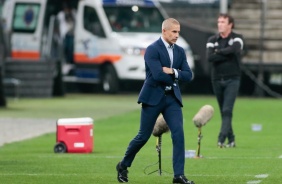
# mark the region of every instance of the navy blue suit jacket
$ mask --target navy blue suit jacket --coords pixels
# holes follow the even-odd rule
[[[192,80],[193,74],[187,62],[186,55],[184,49],[178,45],[174,44],[173,53],[173,64],[172,68],[177,69],[178,73],[178,77],[176,80],[173,75],[175,74],[171,75],[164,73],[162,67],[170,67],[170,60],[168,52],[161,38],[159,39],[147,47],[144,57],[145,61],[146,77],[142,88],[139,95],[138,103],[141,103],[154,106],[159,104],[160,100],[162,99],[165,94],[165,86],[172,86],[175,95],[181,106],[183,106],[181,94],[179,86],[178,81],[184,81],[188,82]]]

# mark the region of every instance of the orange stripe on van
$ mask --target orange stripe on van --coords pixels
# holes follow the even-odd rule
[[[15,59],[25,59],[38,60],[40,59],[40,55],[39,52],[33,51],[12,51],[11,53],[11,57]]]
[[[74,55],[75,62],[78,63],[91,63],[100,64],[106,61],[112,62],[112,63],[116,62],[120,60],[122,56],[121,55],[107,54],[101,54],[95,57],[91,58],[89,58],[86,54],[80,53],[78,53]]]

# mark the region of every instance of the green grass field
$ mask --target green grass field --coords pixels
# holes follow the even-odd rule
[[[56,154],[52,151],[56,141],[56,134],[52,133],[28,140],[5,145],[0,148],[0,184],[60,184],[64,183],[71,184],[106,184],[117,183],[115,167],[117,163],[122,157],[129,142],[137,133],[139,126],[139,107],[136,102],[137,94],[112,96],[106,95],[81,95],[71,94],[63,98],[41,99],[21,99],[17,101],[9,100],[7,109],[0,109],[0,117],[45,118],[56,119],[64,117],[92,117],[94,121],[94,151],[90,154]],[[197,137],[198,131],[191,120],[203,104],[211,104],[215,109],[215,115],[208,124],[202,129],[201,153],[204,157],[200,159],[187,158],[185,168],[186,176],[197,184],[254,184],[258,183],[265,184],[277,184],[282,183],[282,119],[281,112],[282,104],[281,100],[273,99],[238,98],[234,110],[233,126],[236,136],[237,147],[220,149],[216,147],[218,133],[220,126],[220,118],[217,104],[214,96],[193,96],[187,95],[183,97],[184,105],[183,111],[184,115],[185,140],[186,150],[197,150]],[[172,148],[170,133],[163,135],[162,154],[162,177],[157,172],[149,175],[145,174],[158,169],[158,165],[151,166],[144,172],[145,167],[158,162],[158,156],[155,148],[156,138],[152,136],[148,142],[139,153],[129,171],[129,179],[132,184],[167,184],[172,183]],[[251,130],[251,124],[262,124],[262,130],[257,132]]]

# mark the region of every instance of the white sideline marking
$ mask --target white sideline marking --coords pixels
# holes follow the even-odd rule
[[[214,175],[210,174],[191,174],[188,176],[201,177],[222,177],[227,175],[221,174]],[[228,174],[228,176],[236,177],[237,176],[243,176],[240,174]],[[242,175],[248,177],[254,176],[252,175],[244,174],[246,175]]]
[[[258,184],[262,181],[260,180],[257,180],[253,181],[248,181],[247,184]]]
[[[270,175],[268,174],[258,174],[260,175],[255,175],[255,178],[266,178]],[[263,180],[254,180],[252,181],[248,181],[247,184],[258,184]]]
[[[203,157],[203,159],[210,159],[215,160],[220,159],[220,160],[224,159],[228,159],[232,160],[241,159],[253,160],[268,159],[273,159],[278,157]],[[111,159],[122,158],[122,156],[108,155],[103,155],[105,156],[99,155],[99,156],[92,154],[86,154],[88,155],[83,155],[83,157],[80,157],[81,159],[84,158],[88,159],[89,157],[94,158],[102,158]],[[45,155],[41,155],[38,157],[45,158],[60,158],[69,157],[73,157],[73,154],[65,154],[61,155],[55,154],[51,155],[47,154]],[[171,156],[163,156],[163,159],[171,159]],[[282,159],[282,154],[281,157]]]
[[[247,160],[252,159],[272,159],[275,157],[265,157],[261,156],[263,157],[202,157],[205,159],[249,159]]]
[[[281,155],[277,158],[282,158],[282,155]]]
[[[87,175],[89,174],[84,174],[68,173],[70,174],[66,173],[0,173],[0,176],[76,176]],[[227,175],[215,175],[199,174],[192,174],[189,176],[198,177],[222,177]],[[231,176],[242,176],[242,175],[238,175],[234,174],[236,175],[228,175]],[[243,175],[243,176],[247,176],[249,177],[254,175]]]
[[[268,174],[259,174],[261,175],[256,175],[255,178],[267,178],[268,176]]]
[[[67,174],[61,173],[63,174],[52,173],[48,174],[44,173],[40,173],[36,174],[32,173],[0,173],[0,176],[81,176],[81,174],[78,174],[80,175],[74,173],[68,174]]]

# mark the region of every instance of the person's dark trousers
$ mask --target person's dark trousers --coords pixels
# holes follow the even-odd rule
[[[212,80],[212,84],[214,93],[215,93],[220,110],[221,116],[222,121],[221,128],[218,138],[218,142],[223,143],[224,143],[226,138],[227,138],[229,143],[235,141],[235,136],[232,127],[232,121],[233,109],[240,85],[240,79],[241,78],[238,77],[234,78],[216,80]]]
[[[173,141],[173,167],[175,176],[184,175],[185,153],[184,133],[183,128],[183,119],[182,110],[180,105],[177,101],[174,95],[168,95],[163,97],[159,105],[154,106],[142,105],[140,129],[137,135],[130,143],[128,147],[124,157],[121,163],[123,166],[130,167],[135,157],[139,150],[143,147],[150,137],[152,133],[156,120],[159,114],[162,113],[164,118],[168,125],[171,133],[171,137]]]
[[[64,41],[64,50],[65,58],[67,62],[68,63],[72,63],[70,64],[74,63],[73,55],[74,53],[74,36],[72,35],[66,34]]]

